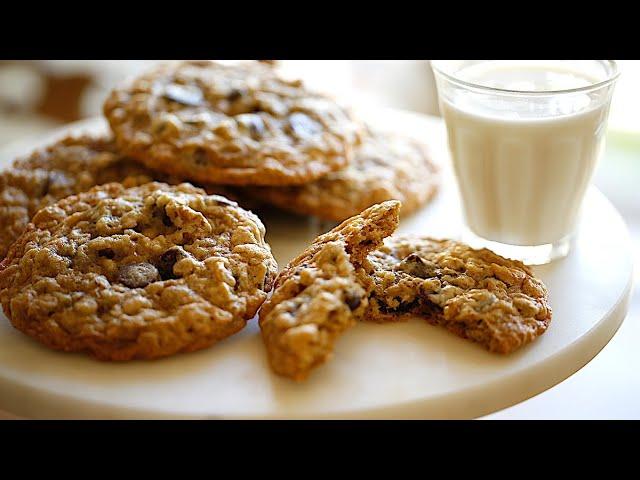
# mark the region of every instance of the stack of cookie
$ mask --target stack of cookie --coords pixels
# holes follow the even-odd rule
[[[240,186],[236,191],[243,197],[277,206],[289,211],[339,222],[376,203],[391,199],[403,200],[403,214],[409,214],[428,202],[437,190],[438,176],[426,146],[407,137],[372,131],[350,113],[326,96],[308,91],[300,81],[286,81],[280,78],[272,66],[257,62],[235,66],[221,65],[210,62],[187,62],[175,65],[164,65],[114,91],[105,103],[104,110],[120,149],[151,169],[199,183]]]
[[[243,328],[261,307],[260,322],[271,366],[277,373],[299,380],[330,357],[337,336],[358,320],[387,321],[419,314],[497,352],[511,352],[544,332],[550,319],[546,290],[526,266],[449,241],[397,238],[383,242],[397,227],[401,200],[405,215],[426,204],[437,189],[437,172],[424,145],[399,135],[372,131],[328,97],[309,91],[298,81],[282,80],[271,66],[256,62],[231,66],[194,61],[162,65],[112,91],[103,108],[113,137],[69,137],[17,161],[0,176],[0,301],[13,326],[53,349],[85,352],[104,360],[150,359],[205,348]],[[247,207],[267,203],[296,213],[345,222],[317,240],[280,273],[265,237],[265,225]],[[264,303],[275,284],[272,298]]]

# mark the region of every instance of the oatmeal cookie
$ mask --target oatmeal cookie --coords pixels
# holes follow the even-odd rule
[[[43,149],[37,150],[29,156],[15,160],[10,168],[0,173],[0,259],[5,256],[10,245],[24,230],[32,217],[39,209],[65,197],[85,191],[96,185],[117,181],[132,186],[148,182],[153,179],[147,169],[128,158],[117,153],[114,143],[107,138],[83,136],[65,138]]]
[[[11,243],[23,232],[33,215],[40,209],[66,197],[86,191],[95,186],[112,182],[119,182],[128,187],[140,185],[156,180],[173,184],[182,183],[179,178],[152,171],[130,158],[119,153],[113,140],[103,136],[69,136],[29,155],[14,161],[11,167],[0,173],[0,259],[5,256]],[[211,194],[220,194],[240,203],[244,208],[250,208],[256,205],[254,201],[240,197],[236,191],[219,185],[205,185],[205,190]]]
[[[259,62],[235,65],[223,65],[208,61],[188,61],[161,65],[114,90],[104,104],[104,111],[120,147],[152,168],[199,182],[241,185],[285,185],[306,183],[347,165],[352,156],[352,148],[359,143],[359,128],[348,112],[326,96],[308,91],[300,81],[287,81],[278,77],[274,69]]]
[[[372,207],[358,215],[347,220],[331,231],[317,238],[310,247],[287,265],[277,278],[271,298],[265,302],[260,311],[260,325],[271,368],[278,374],[299,381],[306,379],[312,369],[330,360],[337,339],[345,330],[354,325],[357,319],[366,311],[368,291],[362,279],[367,276],[361,265],[369,252],[381,245],[384,238],[392,233],[397,226],[400,203],[396,201],[389,201]]]
[[[248,188],[248,193],[253,197],[294,213],[312,215],[328,221],[341,221],[358,213],[374,204],[393,199],[400,200],[402,204],[402,215],[408,215],[424,205],[433,197],[437,190],[439,181],[438,170],[432,160],[427,146],[413,139],[400,135],[373,131],[364,137],[362,145],[355,150],[353,160],[347,168],[329,174],[313,182],[298,186]]]
[[[150,183],[128,189],[117,183],[110,183],[62,200],[37,212],[28,228],[11,247],[7,256],[0,264],[0,299],[5,313],[16,328],[53,349],[86,352],[101,360],[148,359],[201,349],[237,332],[253,317],[271,289],[278,268],[265,239],[265,229],[259,218],[222,196],[208,195],[203,190],[186,183],[175,186],[159,183]]]
[[[546,331],[552,316],[546,288],[527,266],[517,261],[506,259],[486,249],[476,250],[456,241],[406,237],[387,239],[382,247],[368,256],[375,286],[369,300],[365,319],[378,322],[393,321],[412,315],[423,316],[429,323],[441,325],[460,336],[479,343],[492,352],[510,353],[532,341]]]

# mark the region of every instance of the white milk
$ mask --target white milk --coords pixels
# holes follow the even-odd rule
[[[527,246],[551,244],[570,234],[576,222],[581,202],[602,149],[608,106],[608,102],[595,99],[585,92],[541,97],[530,96],[517,100],[507,97],[480,94],[462,89],[457,89],[441,100],[442,113],[446,120],[450,147],[463,202],[467,224],[474,233],[486,239],[509,244]],[[578,88],[596,83],[595,79],[571,71],[532,65],[506,68],[500,65],[480,64],[456,73],[457,78],[477,84],[510,90],[542,91]]]

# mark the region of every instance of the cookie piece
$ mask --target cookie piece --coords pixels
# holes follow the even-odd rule
[[[341,221],[356,214],[374,204],[393,199],[402,201],[402,215],[408,215],[424,205],[433,197],[437,190],[439,181],[438,170],[432,160],[427,146],[411,138],[395,134],[376,132],[372,132],[363,139],[363,144],[355,150],[354,159],[347,168],[329,174],[316,181],[300,186],[274,187],[258,187],[247,189],[250,195],[261,201],[265,201],[285,210],[295,213],[314,216],[331,221]]]
[[[359,141],[358,128],[348,112],[326,96],[308,91],[300,81],[287,81],[278,77],[274,69],[259,62],[235,65],[223,65],[208,61],[188,61],[162,65],[114,90],[104,104],[104,111],[120,147],[152,168],[199,182],[240,185],[285,185],[306,183],[347,165],[352,156],[352,149]]]
[[[155,182],[127,189],[119,184],[111,183],[62,200],[39,211],[28,228],[11,247],[7,256],[0,265],[0,299],[5,313],[16,328],[53,349],[84,352],[102,360],[148,359],[201,349],[237,332],[253,317],[271,289],[277,270],[277,265],[264,238],[265,229],[259,218],[222,196],[206,195],[205,191],[185,183],[175,186]]]
[[[375,286],[369,300],[365,319],[373,321],[394,321],[407,316],[422,315],[429,323],[441,325],[460,336],[478,342],[490,351],[504,354],[512,352],[532,341],[545,332],[551,320],[552,311],[548,304],[548,296],[546,288],[527,266],[518,261],[506,259],[486,249],[476,250],[456,241],[406,237],[387,239],[383,247],[370,254],[368,258],[373,270],[372,276]]]
[[[119,182],[128,187],[140,185],[156,180],[173,184],[181,183],[181,179],[151,170],[119,152],[113,140],[102,136],[69,136],[29,155],[14,161],[11,167],[0,173],[0,259],[6,255],[9,247],[24,230],[32,217],[38,210],[68,196],[84,192],[95,186],[112,182]],[[237,191],[222,186],[206,185],[205,189],[210,194],[220,194],[240,203],[243,207],[248,208],[255,206],[255,202],[239,196]]]
[[[330,360],[337,339],[346,330],[351,327],[366,310],[368,293],[363,278],[367,275],[361,264],[369,252],[381,245],[382,241],[397,228],[400,203],[395,200],[370,207],[359,215],[347,220],[331,231],[317,238],[310,247],[286,266],[276,279],[273,295],[260,309],[260,325],[271,368],[278,374],[299,381],[306,379],[312,369]]]

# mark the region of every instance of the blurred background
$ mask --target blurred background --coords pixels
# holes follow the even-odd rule
[[[622,73],[615,90],[610,115],[606,151],[595,176],[595,183],[616,206],[626,220],[633,238],[636,270],[636,290],[632,302],[630,314],[621,330],[629,333],[617,336],[593,362],[564,383],[523,404],[528,410],[524,412],[520,406],[512,407],[515,416],[535,417],[538,407],[544,409],[539,418],[548,418],[556,413],[559,418],[593,416],[604,418],[640,418],[640,379],[630,384],[624,380],[619,367],[625,363],[625,352],[637,349],[640,332],[640,186],[640,61],[624,60],[618,62]],[[109,90],[125,77],[136,74],[152,65],[154,61],[0,61],[0,147],[21,137],[36,135],[66,123],[101,114],[102,103]],[[276,62],[284,76],[302,78],[310,86],[330,93],[346,103],[354,105],[395,107],[438,116],[437,96],[429,61],[285,61]],[[573,405],[570,399],[585,389],[590,375],[595,375],[594,367],[613,382],[616,378],[627,383],[614,383],[613,389],[592,391],[591,407]],[[555,399],[555,410],[551,411],[544,404]],[[634,368],[631,374],[640,378]]]

